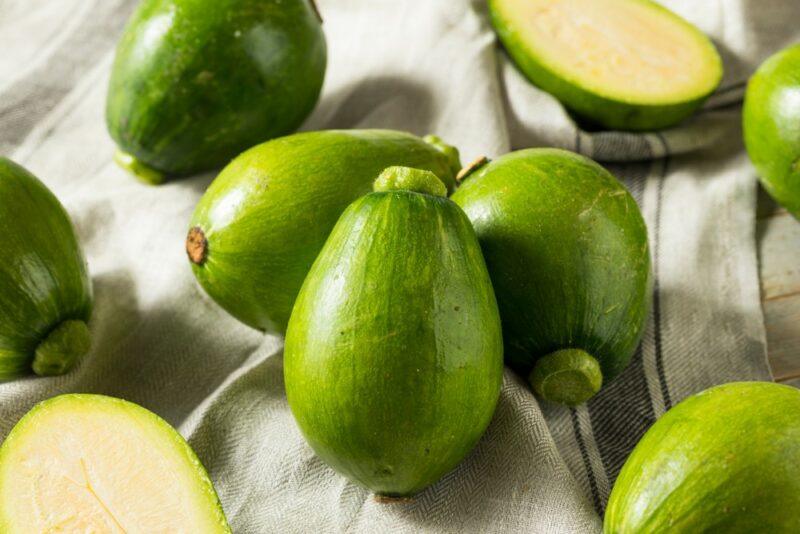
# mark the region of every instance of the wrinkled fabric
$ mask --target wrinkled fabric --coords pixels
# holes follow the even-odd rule
[[[754,231],[756,179],[741,143],[740,106],[747,78],[765,57],[800,38],[800,3],[786,0],[672,0],[663,2],[711,35],[722,54],[727,72],[719,89],[692,120],[660,133],[584,132],[552,97],[529,84],[502,52],[490,27],[483,0],[319,0],[329,47],[329,65],[322,98],[302,129],[382,127],[437,134],[461,149],[463,162],[534,146],[555,146],[577,151],[601,161],[624,182],[640,204],[649,229],[656,281],[651,317],[641,346],[628,369],[588,404],[572,409],[539,402],[521,379],[507,370],[498,410],[484,438],[462,464],[410,504],[382,505],[322,463],[303,440],[287,406],[282,375],[282,339],[265,336],[237,322],[211,301],[194,281],[183,247],[192,209],[212,179],[212,173],[154,187],[139,183],[112,163],[114,147],[104,128],[104,102],[114,45],[135,2],[128,0],[3,0],[0,9],[0,151],[30,169],[57,194],[73,218],[88,259],[97,299],[92,320],[93,349],[74,372],[58,378],[25,378],[0,384],[0,434],[4,437],[22,414],[38,401],[64,392],[94,392],[122,397],[149,408],[180,429],[207,468],[235,533],[302,532],[600,532],[604,505],[619,469],[640,436],[664,411],[688,395],[715,384],[735,380],[769,380],[757,275]]]

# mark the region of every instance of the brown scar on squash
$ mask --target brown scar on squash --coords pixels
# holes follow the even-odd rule
[[[208,246],[208,242],[203,231],[200,227],[196,226],[191,228],[186,239],[186,252],[191,262],[197,265],[203,265],[206,259]]]

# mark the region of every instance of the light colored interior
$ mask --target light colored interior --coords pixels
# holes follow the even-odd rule
[[[502,11],[532,51],[552,69],[568,79],[602,94],[624,97],[634,101],[668,101],[705,94],[718,83],[719,67],[712,48],[705,39],[683,21],[661,9],[636,0],[501,0]]]
[[[172,430],[145,413],[130,413],[124,405],[63,402],[36,413],[15,436],[13,445],[5,451],[0,468],[0,503],[3,519],[12,533],[188,533],[195,534],[221,531],[214,512],[214,499],[210,499],[191,462],[171,435]]]

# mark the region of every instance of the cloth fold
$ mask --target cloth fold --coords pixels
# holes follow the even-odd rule
[[[555,99],[526,82],[496,43],[483,0],[318,0],[329,45],[329,67],[321,101],[302,129],[381,127],[437,134],[461,149],[463,162],[534,146],[559,146],[600,160],[625,183],[640,205],[649,228],[656,282],[652,315],[642,344],[628,369],[589,403],[574,410],[538,402],[522,379],[507,370],[498,410],[483,440],[458,468],[407,505],[383,505],[324,465],[305,444],[288,409],[283,388],[281,339],[263,336],[237,322],[214,304],[195,283],[182,246],[190,215],[214,173],[153,187],[138,183],[111,162],[114,147],[104,128],[105,95],[114,47],[134,0],[5,0],[0,11],[0,111],[0,151],[30,169],[58,195],[74,219],[88,259],[96,294],[92,351],[74,372],[58,378],[26,378],[0,384],[0,434],[3,438],[33,403],[63,392],[95,392],[127,398],[154,411],[182,430],[211,474],[234,532],[600,532],[604,505],[619,469],[640,436],[665,410],[692,393],[728,380],[769,380],[757,274],[754,230],[756,181],[741,144],[740,103],[747,78],[765,57],[800,38],[800,3],[778,0],[671,0],[662,2],[711,35],[725,60],[726,75],[721,87],[693,119],[659,134],[582,131]]]

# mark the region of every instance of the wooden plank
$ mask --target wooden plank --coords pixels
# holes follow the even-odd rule
[[[783,382],[784,384],[792,386],[797,388],[800,389],[800,379],[795,379],[791,380],[788,380]]]
[[[763,190],[760,190],[757,214],[757,232],[761,286],[770,365],[777,381],[790,381],[800,378],[800,223],[784,210],[776,205]]]
[[[774,377],[778,381],[783,381],[795,378],[800,378],[800,296],[769,301],[765,301],[764,308],[769,358]]]

